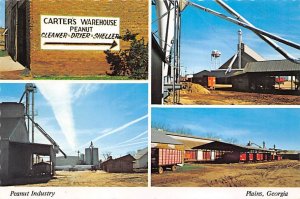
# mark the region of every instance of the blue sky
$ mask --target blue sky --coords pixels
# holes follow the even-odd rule
[[[216,135],[223,140],[231,138],[235,138],[238,144],[246,145],[250,141],[260,145],[265,141],[267,147],[271,148],[275,144],[277,148],[285,149],[300,150],[299,142],[300,138],[300,109],[298,108],[289,109],[281,108],[201,108],[167,108],[163,109],[159,108],[152,108],[152,123],[157,124],[164,124],[169,128],[174,130],[184,128],[189,130],[193,135],[197,136],[204,137],[210,134]]]
[[[79,84],[56,81],[49,83],[37,83],[38,90],[35,99],[35,109],[37,113],[36,120],[60,146],[68,155],[76,155],[77,150],[83,152],[83,149],[89,146],[90,141],[94,140],[94,146],[99,148],[99,154],[106,152],[112,152],[113,157],[118,157],[127,153],[133,151],[147,147],[148,131],[148,97],[147,84]],[[14,102],[18,102],[24,90],[24,84],[0,84],[0,102],[10,101]],[[36,129],[36,134],[35,141],[42,143],[48,143]],[[103,159],[102,155],[99,156]]]
[[[0,27],[4,27],[5,23],[5,0],[0,0]]]
[[[212,50],[218,49],[222,54],[220,61],[221,64],[227,60],[236,53],[238,40],[237,31],[242,28],[243,34],[243,41],[266,59],[285,59],[278,53],[269,46],[252,32],[246,29],[236,25],[193,7],[187,7],[182,14],[182,24],[181,65],[187,68],[187,73],[195,73],[200,71],[213,69],[210,56]],[[300,0],[227,0],[225,2],[257,27],[300,44]],[[229,16],[226,11],[222,9],[219,5],[212,0],[191,0],[203,6],[204,6],[225,14]],[[278,44],[295,57],[300,58],[300,51],[292,49],[284,45]],[[156,19],[154,6],[152,6],[152,19]],[[152,30],[157,31],[157,25],[152,23]]]

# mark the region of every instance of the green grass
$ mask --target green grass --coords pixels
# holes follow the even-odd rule
[[[3,57],[8,55],[6,51],[4,51],[0,50],[0,57]]]
[[[35,80],[134,80],[126,76],[115,76],[103,75],[100,75],[96,76],[39,76],[32,78]]]
[[[184,164],[184,166],[183,167],[179,167],[178,170],[179,171],[188,171],[198,169],[200,169],[205,168],[203,166],[194,164]]]

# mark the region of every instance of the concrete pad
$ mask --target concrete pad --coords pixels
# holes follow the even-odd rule
[[[23,70],[26,68],[20,64],[21,63],[15,62],[10,56],[6,56],[4,57],[0,57],[0,72],[1,72],[18,71]]]

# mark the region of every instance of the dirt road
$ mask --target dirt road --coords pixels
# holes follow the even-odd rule
[[[180,104],[187,105],[300,105],[300,96],[291,95],[273,94],[254,93],[240,92],[233,91],[227,90],[213,90],[208,94],[191,93],[185,92],[181,92]]]
[[[174,172],[168,171],[162,174],[152,174],[152,186],[156,186],[160,187],[164,186],[181,187],[299,187],[300,183],[300,161],[284,160],[275,162],[253,163],[219,164],[188,164]]]
[[[65,187],[78,186],[82,187],[86,186],[91,187],[143,187],[147,186],[147,173],[107,173],[103,171],[92,172],[90,171],[81,171],[73,172],[61,171],[57,171],[55,178],[51,180],[47,183],[27,185],[27,186],[40,187],[56,187],[60,186]]]

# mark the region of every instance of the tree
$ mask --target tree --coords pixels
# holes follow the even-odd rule
[[[144,38],[136,39],[138,34],[134,34],[127,30],[124,36],[119,36],[122,40],[129,43],[130,45],[129,49],[121,50],[118,52],[113,52],[110,50],[105,51],[107,62],[111,65],[112,75],[128,76],[135,79],[148,79],[148,44],[145,44]]]
[[[104,158],[104,160],[108,160],[109,158],[110,156],[111,158],[112,152],[106,151],[108,152],[104,152],[102,155]]]
[[[226,142],[233,144],[237,144],[238,142],[238,140],[236,138],[232,137],[225,139]]]
[[[181,127],[181,128],[174,129],[176,130],[173,132],[185,135],[193,135],[193,134],[190,129],[185,127]]]
[[[159,129],[167,131],[170,131],[170,127],[166,124],[162,122],[160,122],[152,121],[151,128]]]

